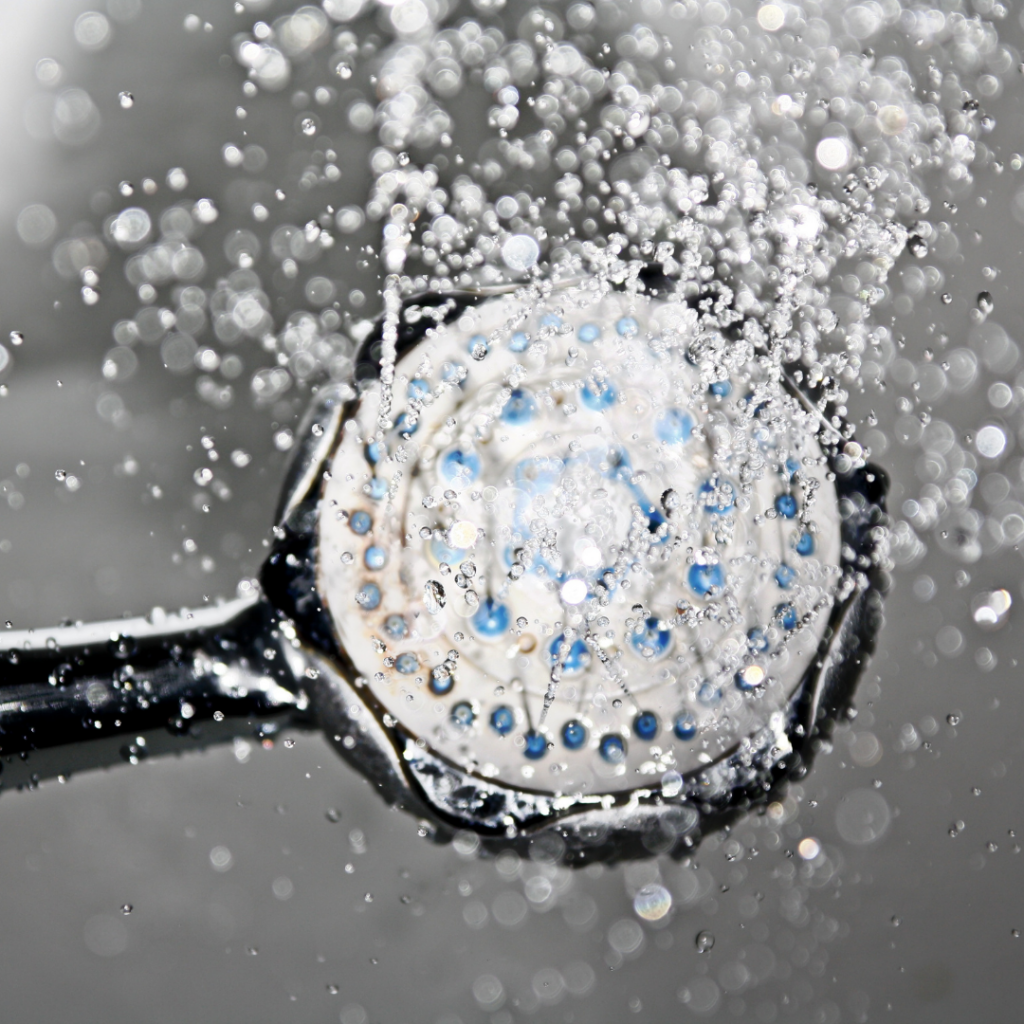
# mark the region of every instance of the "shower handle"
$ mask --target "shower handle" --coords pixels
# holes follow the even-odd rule
[[[246,734],[266,741],[287,725],[312,727],[312,716],[301,685],[305,664],[287,622],[282,622],[268,601],[254,591],[252,595],[214,606],[173,614],[1,633],[0,646],[0,788],[31,786],[40,780],[124,761],[134,763],[160,754],[204,747]]]

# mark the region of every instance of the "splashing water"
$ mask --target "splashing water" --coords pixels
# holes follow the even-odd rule
[[[884,4],[664,3],[573,3],[564,8],[425,0],[384,4],[327,0],[255,25],[233,41],[247,103],[291,89],[298,172],[281,168],[255,138],[222,147],[225,164],[254,177],[252,223],[217,226],[224,257],[205,242],[227,205],[219,198],[180,198],[162,210],[138,196],[105,224],[104,235],[63,239],[54,265],[94,302],[112,245],[143,307],[116,325],[103,376],[115,383],[132,375],[147,344],[176,372],[198,368],[197,394],[216,409],[231,406],[246,367],[253,401],[280,414],[284,395],[332,381],[360,405],[343,438],[326,496],[341,510],[371,518],[365,551],[345,563],[327,540],[326,589],[355,595],[356,613],[338,601],[335,625],[380,700],[452,759],[488,776],[530,778],[558,751],[551,787],[629,788],[637,776],[696,769],[782,712],[856,569],[843,553],[844,503],[835,480],[861,471],[882,433],[851,434],[850,395],[895,380],[915,386],[897,425],[937,466],[873,565],[913,565],[925,551],[917,532],[934,531],[939,547],[964,562],[1024,534],[1024,518],[1007,505],[987,534],[971,503],[974,454],[995,464],[1013,439],[999,422],[981,423],[966,450],[928,404],[973,382],[979,367],[1012,367],[1017,347],[994,322],[991,293],[980,293],[971,344],[919,367],[896,355],[898,338],[878,313],[942,284],[942,272],[922,261],[955,245],[929,198],[966,192],[988,123],[981,107],[1015,66],[991,22],[977,16]],[[412,620],[383,656],[372,641],[402,614]],[[899,296],[888,276],[906,249],[913,258]],[[1017,401],[1006,384],[990,401],[997,410]],[[366,187],[347,184],[360,161],[370,168]],[[175,167],[166,185],[184,194],[189,177]],[[488,736],[468,756],[465,738]]]
[[[668,276],[713,275],[728,288],[730,308],[758,325],[811,382],[828,381],[843,416],[845,392],[879,385],[886,373],[908,374],[925,404],[977,377],[978,356],[996,366],[1009,350],[994,323],[944,361],[906,367],[896,358],[893,331],[871,315],[878,305],[905,302],[943,277],[932,265],[908,267],[907,296],[897,295],[887,276],[905,247],[919,261],[950,247],[948,225],[930,220],[932,194],[953,196],[968,189],[981,135],[992,127],[979,104],[998,93],[1015,63],[989,20],[950,8],[941,12],[890,4],[647,3],[641,12],[629,5],[574,3],[564,9],[446,0],[410,0],[389,4],[328,2],[302,7],[236,36],[233,53],[243,70],[245,103],[288,90],[297,108],[295,172],[284,170],[257,140],[223,145],[224,160],[276,198],[253,203],[251,225],[232,224],[222,240],[227,266],[213,285],[203,283],[223,259],[203,238],[220,216],[220,199],[180,199],[160,210],[149,199],[109,218],[104,235],[66,238],[54,250],[58,272],[81,282],[84,302],[96,301],[110,245],[131,252],[123,267],[143,305],[132,318],[118,322],[104,372],[114,382],[132,374],[138,362],[121,351],[160,343],[164,363],[179,373],[198,367],[197,394],[216,408],[230,407],[246,365],[253,400],[271,410],[292,389],[351,379],[354,344],[367,328],[359,319],[368,295],[379,294],[384,315],[381,423],[387,417],[393,322],[400,296],[494,286],[596,254],[660,265]],[[896,564],[912,564],[924,551],[914,532],[935,530],[939,545],[961,560],[975,559],[986,541],[969,496],[938,494],[929,483],[892,536]],[[924,432],[908,423],[928,457],[956,464],[942,448],[945,424],[934,420]],[[287,292],[300,281],[308,307],[288,295],[292,311],[280,322],[270,296]],[[1007,543],[1020,532],[1020,516],[1007,511],[998,531]],[[351,166],[369,166],[369,186],[348,186]],[[189,188],[181,167],[166,179],[173,192]]]
[[[924,182],[968,180],[979,126],[958,97],[1001,52],[991,25],[953,15],[937,20],[889,6],[830,4],[819,12],[790,6],[675,3],[651,12],[657,27],[631,23],[628,7],[576,3],[562,13],[537,7],[519,13],[479,4],[472,17],[457,4],[405,0],[397,5],[326,4],[323,9],[306,6],[236,41],[236,57],[249,73],[248,85],[270,92],[286,88],[297,64],[308,84],[292,99],[319,107],[317,142],[299,188],[328,188],[339,177],[339,146],[325,134],[330,126],[347,145],[375,126],[379,145],[367,153],[372,178],[364,208],[324,206],[304,227],[273,223],[265,207],[257,230],[235,229],[224,242],[228,259],[242,269],[211,290],[183,287],[203,277],[210,258],[188,243],[218,215],[211,200],[174,204],[155,217],[131,207],[110,220],[110,239],[135,250],[159,227],[159,239],[128,260],[125,270],[147,304],[170,286],[179,304],[163,318],[187,336],[202,332],[207,308],[219,344],[258,339],[287,369],[272,387],[278,391],[325,373],[346,376],[345,302],[334,300],[323,314],[297,310],[276,330],[255,267],[265,253],[291,278],[335,248],[332,226],[345,235],[382,220],[382,295],[485,286],[576,256],[590,246],[686,273],[672,249],[696,231],[715,254],[708,267],[729,280],[740,310],[754,315],[816,373],[853,381],[861,364],[888,342],[888,330],[870,324],[870,308],[887,296],[886,276],[908,239],[926,248],[934,234]],[[268,154],[253,144],[225,147],[225,160],[259,173]],[[128,343],[155,332],[147,308],[118,330]],[[81,273],[91,256],[82,242],[68,258],[70,272]],[[915,93],[913,71],[925,78],[927,100]],[[389,45],[380,40],[381,25],[395,36]],[[344,102],[331,82],[348,83]]]

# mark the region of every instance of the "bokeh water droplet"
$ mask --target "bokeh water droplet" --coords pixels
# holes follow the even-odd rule
[[[501,251],[502,259],[508,268],[519,273],[524,272],[536,265],[540,255],[540,247],[533,237],[521,234],[513,236],[503,243]]]
[[[634,909],[638,916],[648,921],[657,921],[663,919],[670,911],[672,907],[672,896],[668,889],[659,884],[651,883],[641,887],[637,892],[633,901]]]

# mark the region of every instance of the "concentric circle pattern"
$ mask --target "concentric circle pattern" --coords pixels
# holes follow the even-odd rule
[[[435,327],[398,360],[386,418],[380,379],[366,386],[338,442],[321,506],[319,579],[340,641],[363,686],[406,732],[461,769],[518,789],[552,793],[607,793],[652,786],[667,772],[691,773],[722,758],[766,726],[782,737],[789,700],[814,659],[841,581],[840,522],[835,486],[818,437],[821,415],[792,391],[750,330],[714,327],[697,299],[654,299],[594,279],[552,290],[490,298]]]

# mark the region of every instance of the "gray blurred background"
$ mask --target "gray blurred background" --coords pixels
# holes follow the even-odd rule
[[[0,1017],[6,1021],[337,1021],[352,1024],[668,1021],[696,1018],[813,1021],[1014,1021],[1024,992],[1024,860],[1018,844],[1024,825],[1020,612],[1024,574],[1018,550],[1006,545],[965,566],[930,541],[925,560],[896,575],[881,646],[858,689],[857,715],[773,817],[754,816],[702,845],[689,865],[667,861],[571,874],[542,863],[479,860],[470,849],[436,848],[418,836],[415,820],[391,811],[314,735],[265,749],[248,744],[91,774],[0,797]],[[225,166],[220,148],[255,131],[270,155],[265,182],[291,181],[302,167],[288,93],[245,102],[249,116],[239,121],[244,73],[228,54],[232,34],[253,24],[253,6],[212,0],[113,0],[105,10],[114,37],[101,53],[84,52],[72,29],[87,4],[66,0],[0,0],[0,338],[14,358],[0,403],[0,618],[21,627],[188,605],[227,595],[259,566],[285,458],[273,439],[302,410],[301,394],[256,411],[243,373],[232,405],[219,411],[197,398],[194,376],[172,376],[145,347],[135,376],[113,389],[101,371],[113,324],[139,306],[116,261],[101,276],[99,301],[90,307],[50,260],[53,241],[98,230],[105,215],[125,205],[118,183],[153,179],[163,199],[169,168],[187,169],[187,197],[216,200],[221,234],[269,187]],[[980,171],[977,186],[944,212],[961,243],[943,264],[945,283],[890,311],[911,363],[943,332],[963,345],[979,290],[992,292],[996,316],[1014,338],[1024,337],[1019,268],[1024,229],[1006,214],[1022,181],[1011,163],[1023,126],[1019,86],[988,106],[997,123],[987,142],[1004,167]],[[897,396],[912,393],[910,377],[854,399],[853,419],[875,418],[871,442],[893,477],[893,510],[919,488],[919,450],[899,442]],[[54,89],[38,78],[43,57],[61,65],[60,88],[87,89],[98,114],[94,136],[79,146],[52,137]],[[941,415],[963,436],[997,416],[986,397],[991,383],[1017,380],[1012,366],[942,400]],[[233,495],[219,501],[193,484],[204,435],[253,456],[247,468],[223,467]],[[366,140],[338,138],[342,174],[333,205],[365,199]],[[1005,586],[1015,601],[1006,629],[984,635],[969,618],[972,597]],[[29,247],[15,231],[21,210],[45,202],[60,226],[49,241]],[[658,880],[676,897],[670,916],[649,924],[633,911],[633,893]],[[338,249],[324,271],[347,289],[362,285],[353,255]],[[998,469],[1013,488],[1022,482],[1010,417],[1010,449]],[[284,284],[273,291],[277,319],[303,304]],[[796,851],[807,836],[823,849],[812,863]],[[1019,48],[1021,31],[1013,17],[1000,34]],[[889,821],[875,833],[863,823],[872,808]],[[311,214],[289,193],[295,223]],[[712,933],[713,949],[697,952],[700,932]]]

